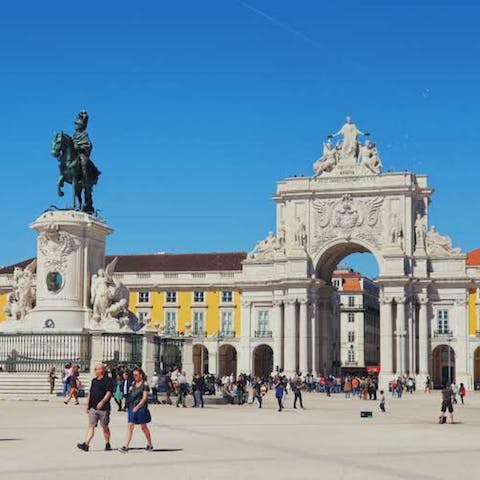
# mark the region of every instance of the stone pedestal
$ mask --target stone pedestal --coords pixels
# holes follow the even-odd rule
[[[49,211],[42,214],[31,226],[38,234],[37,249],[36,305],[27,318],[23,328],[34,331],[44,330],[71,332],[82,331],[88,324],[90,313],[89,304],[91,275],[105,265],[105,239],[112,231],[105,222],[91,215],[75,211]]]
[[[142,370],[146,373],[147,377],[151,377],[155,369],[155,360],[154,356],[155,348],[155,339],[156,331],[147,327],[143,335],[142,344]]]

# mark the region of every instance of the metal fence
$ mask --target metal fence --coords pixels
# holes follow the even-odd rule
[[[110,365],[116,365],[123,364],[131,366],[140,366],[142,363],[142,342],[143,336],[135,333],[129,334],[116,334],[104,333],[102,337],[103,363],[104,362]]]
[[[90,336],[86,334],[62,334],[58,333],[40,334],[16,333],[18,334],[0,334],[0,367],[3,371],[10,372],[40,373],[49,371],[52,366],[56,367],[58,372],[66,363],[77,363],[81,372],[89,372],[91,348]]]
[[[183,339],[174,338],[155,337],[155,349],[154,358],[156,371],[161,374],[165,374],[169,371],[182,364]]]

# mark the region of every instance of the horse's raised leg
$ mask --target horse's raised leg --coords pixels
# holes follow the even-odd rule
[[[64,183],[64,177],[62,176],[60,176],[57,182],[57,192],[59,197],[63,197],[64,195],[63,189]]]

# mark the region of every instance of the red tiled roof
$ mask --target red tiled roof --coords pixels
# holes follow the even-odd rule
[[[361,291],[361,287],[359,278],[346,278],[343,284],[343,288],[341,289],[345,292],[346,291]]]
[[[467,266],[471,266],[480,265],[480,248],[467,253],[467,255],[466,262]]]
[[[247,253],[243,252],[232,252],[230,253],[203,253],[181,254],[147,254],[106,256],[106,264],[118,256],[118,262],[116,266],[116,272],[127,273],[131,272],[194,271],[240,271],[242,268],[242,261],[246,259]],[[16,266],[23,268],[34,259],[31,259],[0,269],[0,274],[11,274]]]

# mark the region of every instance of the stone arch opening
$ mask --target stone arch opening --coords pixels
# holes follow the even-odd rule
[[[316,277],[324,282],[326,286],[320,286],[318,292],[321,298],[320,323],[317,327],[323,337],[330,335],[329,344],[320,345],[320,371],[326,374],[332,373],[341,375],[376,373],[380,372],[380,287],[374,280],[383,271],[383,258],[377,250],[363,241],[347,241],[343,239],[336,239],[323,247],[314,258]]]
[[[208,350],[204,345],[198,344],[193,344],[192,354],[193,358],[192,360],[194,373],[204,375],[209,373],[209,354]]]
[[[347,257],[354,254],[363,253],[371,253],[377,262],[379,276],[381,276],[384,270],[384,260],[379,250],[362,240],[356,239],[349,241],[342,239],[337,239],[324,245],[321,250],[317,253],[313,259],[313,264],[315,267],[315,273],[316,277],[323,280],[329,284],[333,273],[337,266]]]
[[[435,388],[440,388],[446,384],[450,384],[456,381],[455,356],[455,350],[449,345],[443,345],[437,345],[432,352],[432,379]]]
[[[237,373],[237,353],[236,348],[229,344],[225,344],[221,345],[218,351],[219,360],[218,365],[218,372],[219,376],[229,375],[233,374],[235,377]]]
[[[262,378],[268,378],[271,374],[273,370],[274,366],[273,357],[273,349],[269,345],[265,344],[261,344],[256,347],[253,352],[253,375]]]
[[[474,386],[475,390],[480,390],[480,347],[477,347],[474,352],[473,358],[474,360]]]

